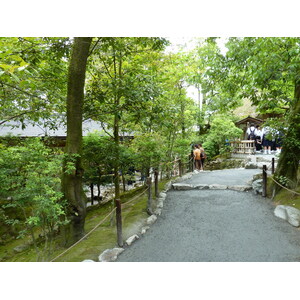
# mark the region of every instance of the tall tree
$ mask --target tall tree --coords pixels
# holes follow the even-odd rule
[[[300,58],[300,38],[231,38],[227,44],[229,50],[227,53],[227,60],[231,73],[236,73],[235,80],[236,85],[234,92],[241,97],[247,97],[257,106],[260,113],[264,113],[274,117],[279,115],[278,121],[273,123],[279,127],[287,127],[283,144],[283,150],[280,156],[276,173],[277,177],[285,177],[289,183],[289,187],[295,187],[299,182],[298,176],[300,147]],[[281,188],[277,186],[277,191]]]
[[[87,60],[92,39],[89,37],[78,37],[74,39],[73,48],[69,65],[67,101],[67,127],[66,156],[64,165],[63,180],[62,186],[64,195],[69,204],[69,213],[72,221],[71,236],[72,241],[79,239],[84,233],[84,227],[86,212],[86,201],[82,185],[83,170],[81,158],[82,152],[82,121],[85,79]],[[70,168],[70,163],[73,167]]]
[[[1,50],[0,57],[0,97],[1,101],[0,106],[0,125],[12,120],[20,121],[23,127],[30,122],[41,125],[47,124],[48,126],[54,128],[59,124],[55,118],[65,111],[65,101],[67,70],[67,64],[69,53],[70,44],[68,38],[27,38],[7,37],[5,38],[0,38],[0,46]]]

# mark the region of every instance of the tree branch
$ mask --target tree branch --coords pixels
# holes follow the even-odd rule
[[[16,115],[8,118],[0,122],[0,126],[1,125],[11,120],[19,117],[26,114],[37,111],[35,110],[29,110],[31,111],[26,111]]]
[[[17,87],[9,84],[2,81],[0,81],[1,84],[4,85],[5,85],[12,88],[17,90],[24,94],[25,94],[31,97],[37,98],[41,100],[43,100],[42,98],[36,95],[32,94]]]

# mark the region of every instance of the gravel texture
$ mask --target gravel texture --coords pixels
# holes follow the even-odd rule
[[[212,261],[219,262],[235,261],[248,262],[267,262],[300,261],[300,238],[299,229],[293,227],[283,220],[274,216],[274,205],[267,199],[255,194],[251,191],[247,192],[241,192],[229,190],[196,190],[180,191],[170,190],[167,195],[161,215],[145,234],[118,256],[117,262],[208,262]],[[216,183],[221,184],[240,185],[245,184],[260,170],[247,170],[237,169],[209,172],[202,172],[183,182],[193,184],[206,183],[211,184]]]

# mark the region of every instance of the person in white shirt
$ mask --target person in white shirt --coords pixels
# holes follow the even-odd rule
[[[258,124],[255,129],[255,143],[256,151],[259,152],[262,150],[262,131],[260,126]]]
[[[249,128],[248,128],[246,132],[248,135],[248,140],[255,140],[255,128],[254,124],[251,124]]]

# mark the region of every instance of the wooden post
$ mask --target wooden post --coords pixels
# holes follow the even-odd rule
[[[182,177],[182,163],[181,158],[178,162],[179,174],[180,177]]]
[[[265,197],[266,197],[267,191],[267,169],[266,165],[263,165],[263,185],[262,196]]]
[[[154,173],[155,179],[155,196],[157,199],[159,195],[158,188],[158,179],[159,173],[157,169],[156,169]]]
[[[191,164],[191,172],[195,171],[194,170],[194,155],[192,150],[191,153],[191,158],[190,156]]]
[[[272,174],[274,174],[275,170],[275,159],[273,156],[272,161]]]
[[[117,242],[120,247],[123,247],[122,228],[122,224],[121,207],[121,203],[120,199],[115,199],[116,211],[116,216],[117,234]]]
[[[151,177],[149,177],[147,178],[148,194],[147,208],[147,212],[150,216],[151,215],[153,214],[152,209],[152,181]]]
[[[93,188],[94,190],[94,184],[92,183],[90,184],[91,198],[91,205],[94,205],[94,193]]]

